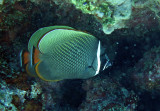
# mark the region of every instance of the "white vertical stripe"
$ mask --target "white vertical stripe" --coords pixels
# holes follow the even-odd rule
[[[20,65],[22,68],[23,64],[22,62],[23,60],[22,61],[23,57],[22,56],[23,50],[21,50],[20,55]]]
[[[101,62],[100,59],[100,52],[101,48],[100,45],[101,47],[100,40],[98,44],[97,55],[97,62],[98,63],[97,66],[98,64],[97,69],[95,76],[96,75],[99,73],[100,69]]]

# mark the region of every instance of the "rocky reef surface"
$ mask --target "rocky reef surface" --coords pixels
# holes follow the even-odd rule
[[[160,89],[160,13],[160,0],[0,0],[0,110],[6,111],[159,111],[160,95],[159,93]],[[28,40],[33,33],[40,28],[47,26],[52,26],[55,25],[64,25],[72,27],[78,30],[86,31],[92,34],[102,41],[102,45],[107,49],[105,51],[112,62],[112,66],[105,70],[95,77],[85,80],[66,80],[55,82],[45,82],[37,78],[30,77],[20,66],[19,55],[20,51],[27,48]]]

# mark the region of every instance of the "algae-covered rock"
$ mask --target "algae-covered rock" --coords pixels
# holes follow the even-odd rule
[[[131,0],[101,0],[103,1],[95,0],[71,0],[71,4],[72,2],[78,10],[79,8],[84,13],[90,14],[95,16],[100,23],[101,21],[102,27],[103,25],[103,30],[105,34],[110,34],[116,29],[124,28],[125,26],[125,20],[128,20],[130,18],[131,12]]]
[[[132,75],[134,77],[132,77],[134,81],[134,83],[137,89],[138,88],[140,89],[138,90],[145,91],[154,92],[156,95],[156,93],[159,94],[160,88],[160,66],[159,68],[160,64],[160,47],[156,47],[154,48],[153,48],[149,51],[145,53],[143,58],[136,64],[135,69],[135,70]]]
[[[4,0],[0,0],[0,5],[3,5]]]

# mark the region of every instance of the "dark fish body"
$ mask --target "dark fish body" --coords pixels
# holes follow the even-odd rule
[[[42,28],[35,32],[30,39],[28,46],[29,54],[28,54],[29,59],[27,63],[26,68],[27,72],[33,75],[38,75],[38,77],[46,81],[54,81],[66,79],[84,79],[92,77],[98,74],[100,70],[101,64],[100,53],[101,55],[101,43],[97,38],[90,34],[79,31],[76,30],[70,27],[62,26],[50,26],[52,27],[48,27]]]

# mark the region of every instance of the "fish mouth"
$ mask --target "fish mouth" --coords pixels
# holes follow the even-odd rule
[[[105,56],[106,62],[102,70],[104,70],[110,66],[112,66],[112,65],[106,53]]]

